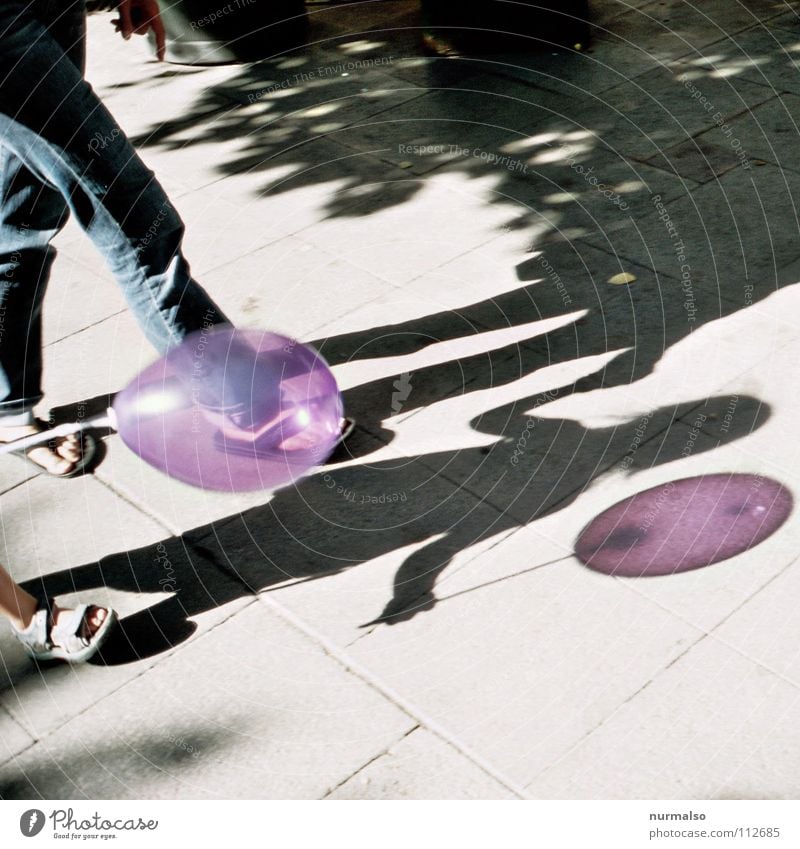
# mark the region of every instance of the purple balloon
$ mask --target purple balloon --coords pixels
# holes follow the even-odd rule
[[[630,577],[666,575],[704,567],[747,551],[769,537],[786,521],[793,507],[792,492],[775,480],[759,475],[732,473],[719,473],[674,481],[636,494],[617,503],[596,517],[580,534],[575,547],[576,556],[590,568],[608,574]]]
[[[149,464],[186,483],[207,489],[232,492],[276,488],[290,484],[327,459],[340,438],[343,406],[336,382],[325,360],[310,347],[283,336],[265,331],[220,326],[190,334],[183,342],[139,374],[113,401],[118,433],[127,446]]]

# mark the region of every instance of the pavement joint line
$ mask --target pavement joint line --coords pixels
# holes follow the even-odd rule
[[[0,490],[0,496],[5,495],[17,489],[27,483],[41,476],[44,473],[43,472],[31,472],[29,476],[18,482],[11,485],[4,489]]]
[[[321,222],[337,217],[341,217],[341,211],[327,214],[313,224],[308,224],[302,225],[296,230],[285,233],[276,234],[275,237],[257,246],[238,255],[234,259],[229,258],[223,262],[206,268],[201,268],[198,276],[202,277],[211,273],[219,271],[220,269],[231,265],[231,263],[252,255],[257,252],[282,242],[291,237],[296,238],[312,249],[328,253],[327,249],[319,247],[312,242],[306,241],[300,234],[311,231]],[[302,171],[295,171],[290,175],[271,186],[270,192],[284,183],[295,179],[306,171],[311,170],[317,166],[312,166],[312,169],[307,168]],[[297,147],[301,147],[309,142],[303,142],[286,149],[264,160],[265,162],[283,155],[290,150],[294,150]],[[362,152],[352,152],[348,155],[340,158],[347,159],[354,158],[361,155],[371,155],[379,151],[366,151]],[[355,205],[364,203],[364,200],[360,198],[354,198],[352,203],[348,203],[341,209],[345,211],[351,209]],[[227,175],[209,184],[208,183],[192,191],[201,191],[226,179],[231,175]],[[256,166],[251,166],[244,172],[237,172],[232,176],[241,176],[252,171],[255,175],[259,173]],[[394,286],[391,282],[372,272],[368,269],[365,269],[370,273],[378,280]],[[337,254],[330,254],[333,259],[344,259],[343,255]],[[343,145],[337,144],[343,151],[350,150]],[[242,209],[246,208],[232,201],[233,205]],[[325,138],[325,136],[319,136],[309,141]],[[288,252],[281,257],[282,259],[290,255]],[[270,193],[266,192],[260,194],[259,197]],[[375,297],[377,298],[383,297],[383,294]],[[399,180],[388,182],[401,182]]]
[[[705,641],[708,635],[703,635],[663,669],[656,674],[633,694],[623,702],[607,717],[588,733],[584,735],[563,754],[547,767],[532,778],[526,787],[541,777],[548,771],[566,759],[581,746],[584,742],[612,720],[622,709],[656,681],[659,676],[701,643]],[[697,733],[682,746],[686,748],[697,737]],[[679,688],[679,683],[673,686],[672,692]],[[588,770],[588,766],[582,774],[583,776]]]
[[[0,718],[4,722],[8,722],[12,724],[22,731],[26,736],[30,738],[30,742],[25,745],[21,751],[16,754],[9,755],[8,757],[0,759],[0,768],[6,764],[14,760],[20,754],[32,747],[36,741],[28,731],[8,710],[1,702],[0,704]]]
[[[302,239],[302,233],[311,232],[321,223],[339,218],[345,213],[352,209],[354,205],[363,202],[361,198],[354,198],[352,203],[348,202],[337,211],[324,214],[317,220],[310,224],[305,224],[299,225],[297,229],[282,233],[276,234],[274,238],[261,244],[259,247],[224,263],[202,270],[200,276],[206,275],[212,271],[216,271],[236,260],[249,255],[257,251],[274,245],[290,237]],[[223,180],[228,179],[227,176],[199,187],[186,194],[192,194],[206,189],[212,187]],[[370,270],[371,269],[365,269],[380,281],[399,288],[402,288],[401,284],[395,284],[381,277]],[[271,193],[276,186],[281,184],[278,183],[270,187],[269,191],[260,192],[254,196],[254,199],[262,199]],[[284,182],[295,178],[305,172],[295,172],[280,182]],[[403,182],[400,180],[389,180],[372,180],[373,183],[392,183]],[[326,250],[310,243],[305,243],[319,250]],[[387,164],[382,160],[375,158],[376,163]],[[232,176],[242,176],[241,172]],[[356,266],[361,270],[366,270],[361,266]],[[336,258],[343,258],[340,254]],[[235,206],[239,205],[231,201]]]
[[[622,702],[606,717],[594,727],[583,734],[562,753],[546,766],[542,768],[532,776],[525,786],[526,790],[532,784],[544,776],[548,771],[552,770],[581,748],[585,742],[612,720],[625,706],[648,688],[653,683],[654,677],[646,682]]]
[[[412,727],[382,751],[370,758],[353,772],[324,793],[321,799],[325,799],[372,764],[389,754],[393,747],[410,736],[423,727],[418,724]]]
[[[322,133],[318,135],[290,145],[261,159],[257,165],[243,166],[242,170],[220,176],[207,182],[202,182],[194,188],[192,192],[210,189],[219,185],[231,177],[258,176],[264,168],[265,163],[276,161],[279,165],[281,157],[316,141],[326,140],[332,143],[341,150],[343,155],[338,159],[328,161],[327,164],[345,159],[354,159],[373,155],[373,151],[358,151],[330,138],[329,134]],[[270,192],[259,192],[259,197],[269,194],[274,188],[317,166],[315,165],[300,171],[296,171],[281,180],[270,188]],[[341,208],[345,210],[350,209],[352,205],[364,202],[362,198],[353,198],[353,203]],[[379,157],[373,157],[374,163],[384,166],[388,163]],[[400,173],[406,174],[393,163],[389,163]],[[297,231],[287,234],[282,234],[277,238],[282,239],[286,235],[294,235]],[[302,229],[310,229],[313,225],[305,225]],[[379,153],[390,148],[378,149]],[[332,197],[337,193],[331,192]]]
[[[795,322],[791,322],[776,316],[768,315],[764,309],[758,307],[767,296],[747,305],[742,303],[723,293],[722,288],[714,286],[714,279],[709,279],[707,283],[696,283],[693,287],[711,296],[716,296],[718,300],[736,308],[734,312],[709,318],[702,322],[698,328],[729,317],[745,310],[751,310],[761,316],[793,328],[797,326]],[[583,242],[591,247],[626,263],[632,263],[645,268],[658,278],[666,278],[672,281],[678,282],[678,278],[667,272],[656,269],[654,262],[649,266],[643,266],[640,260],[629,256],[606,245],[599,240],[593,241],[594,237],[590,235],[574,241]],[[777,284],[770,294],[774,294],[787,289],[796,284]],[[721,275],[716,274],[716,280],[720,281]],[[781,269],[776,269],[776,275],[780,275]],[[800,261],[800,257],[792,262]]]
[[[631,702],[649,687],[658,675],[654,675],[616,706],[608,716],[604,718],[592,728],[583,734],[562,754],[558,756],[550,763],[546,766],[540,769],[526,784],[526,788],[535,781],[568,757],[582,746],[585,741],[598,731],[608,722],[626,705]]]
[[[649,596],[637,589],[633,583],[627,583],[619,578],[615,579],[623,583],[637,594],[663,610],[701,633],[701,637],[668,664],[655,676],[653,680],[677,662],[690,650],[704,640],[708,638],[731,650],[749,662],[760,667],[779,678],[796,689],[800,690],[800,681],[794,679],[754,657],[722,637],[717,632],[722,626],[798,562],[798,556],[794,555],[792,559],[758,588],[731,610],[710,629],[705,628],[690,620],[667,605]]]
[[[164,132],[164,127],[168,127],[171,134],[178,134],[186,130],[196,130],[198,123],[212,123],[232,112],[242,105],[237,103],[232,106],[225,102],[213,108],[199,114],[195,113],[183,120],[179,119],[161,123],[148,131],[138,133],[130,139],[136,148],[157,148],[161,143],[157,140],[151,143],[150,138]],[[179,149],[181,149],[192,142],[187,140]],[[208,91],[204,89],[202,94],[207,95]]]
[[[605,717],[592,728],[585,732],[560,755],[533,775],[525,786],[527,793],[527,788],[538,779],[557,766],[576,751],[591,737],[610,722],[623,709],[656,681],[658,677],[691,651],[695,647],[705,640],[709,634],[701,633],[699,637],[671,661],[628,695]]]
[[[321,324],[309,330],[307,333],[303,334],[309,342],[320,339],[324,342],[329,338],[337,336],[341,334],[335,332],[320,338],[319,334],[335,329],[334,324],[341,320],[349,317],[363,308],[368,307],[385,297],[386,293],[382,293],[359,304],[355,304],[352,308],[341,314],[329,320],[326,320]],[[383,282],[388,282],[380,278],[376,278]],[[335,372],[336,365],[332,368]],[[403,287],[396,287],[400,289]]]
[[[253,598],[199,634],[191,637],[187,640],[174,646],[170,649],[147,659],[147,665],[131,677],[121,681],[119,685],[104,693],[85,707],[66,718],[59,724],[51,728],[44,734],[37,736],[30,727],[12,714],[6,706],[0,703],[0,709],[7,713],[15,723],[23,729],[31,738],[32,742],[22,750],[24,752],[45,741],[73,721],[92,710],[114,695],[124,690],[155,669],[159,665],[176,656],[179,651],[186,647],[189,643],[202,640],[253,604],[257,602],[257,598]],[[18,754],[4,761],[0,761],[0,767],[6,764],[11,760],[15,760]]]
[[[438,597],[437,603],[449,600],[475,591],[481,589],[536,571],[559,564],[572,559],[572,555],[565,555],[565,556],[551,560],[511,574],[464,589],[447,596]]]
[[[184,535],[181,535],[184,547],[198,555],[208,562],[221,573],[241,586],[256,599],[261,592],[292,586],[292,583],[269,587],[268,590],[260,590],[256,587],[251,586],[247,581],[236,569],[226,555],[224,563],[218,559],[215,553],[210,549],[205,547],[200,540],[187,542]],[[219,541],[214,528],[214,538],[218,544],[224,555],[224,547]],[[310,578],[295,580],[294,583],[302,583],[308,580],[317,578],[313,576]]]
[[[634,693],[629,696],[594,728],[585,734],[561,756],[533,777],[526,787],[579,748],[585,740],[613,719],[618,712],[658,679],[661,675],[680,661],[699,645],[708,639],[725,647],[754,665],[763,669],[796,689],[800,689],[800,684],[766,664],[752,657],[727,641],[714,632],[765,588],[791,567],[798,560],[796,558],[772,577],[759,589],[735,608],[710,630],[701,627],[659,602],[636,590],[633,584],[625,584],[633,591],[690,626],[700,632],[700,636],[654,675]],[[615,578],[619,582],[624,583],[623,579]]]
[[[150,511],[145,504],[140,503],[138,499],[127,491],[124,487],[120,488],[113,482],[109,479],[96,475],[93,475],[98,482],[117,497],[154,522],[162,528],[172,537],[179,538],[183,536],[182,532],[171,524],[169,521]]]
[[[446,90],[450,86],[432,87],[420,87],[397,77],[397,81],[404,84],[396,88],[386,88],[371,89],[371,91],[379,90],[391,93],[410,91],[419,91],[416,95],[400,103],[388,105],[373,113],[353,117],[351,121],[338,128],[332,133],[327,133],[314,138],[325,138],[330,137],[331,141],[336,141],[335,134],[343,130],[361,126],[360,122],[366,121],[371,122],[377,117],[387,112],[412,104],[433,91]],[[353,96],[347,96],[316,102],[313,107],[329,103],[350,100]],[[312,107],[305,106],[282,117],[290,118],[307,110]],[[335,142],[344,147],[350,147],[343,142]],[[389,150],[392,148],[386,148],[382,150]]]
[[[717,27],[720,31],[720,37],[716,40],[698,47],[691,45],[685,38],[678,36],[687,48],[686,52],[670,57],[667,61],[666,68],[672,71],[675,67],[685,63],[691,59],[697,58],[698,53],[702,59],[705,54],[723,44],[729,47],[733,44],[740,49],[735,37],[755,30],[764,29],[764,21],[754,18],[753,23],[747,24],[740,29],[732,30],[725,30],[717,23]],[[594,27],[595,31],[601,30],[594,36],[599,43],[614,44],[621,44],[639,51],[652,60],[653,56],[644,48],[640,47],[637,43],[603,27]],[[665,27],[664,23],[653,17],[645,11],[645,7],[640,7],[635,10],[638,16],[643,16],[649,19],[651,23],[664,29],[668,29],[670,33],[675,34],[671,27]],[[627,81],[623,81],[609,89],[603,91],[604,94],[624,86]],[[775,12],[774,17],[785,14],[786,9]],[[772,19],[766,17],[765,22]],[[664,63],[659,62],[663,67]]]
[[[276,613],[322,647],[327,654],[355,676],[371,687],[425,729],[439,737],[454,748],[484,772],[520,799],[530,798],[525,789],[504,774],[481,755],[473,750],[436,720],[385,683],[322,633],[276,600],[262,596],[258,600],[269,607]]]
[[[43,347],[49,348],[65,340],[70,339],[94,328],[112,319],[129,312],[129,308],[123,308],[79,329],[46,343]]]

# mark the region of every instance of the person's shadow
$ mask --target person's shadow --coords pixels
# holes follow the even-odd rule
[[[518,265],[519,288],[476,303],[406,321],[312,341],[332,367],[368,360],[372,379],[344,391],[345,408],[360,424],[344,455],[293,487],[277,492],[266,505],[160,543],[164,551],[151,546],[43,578],[48,593],[55,594],[102,585],[133,592],[176,592],[169,598],[125,620],[120,633],[105,653],[106,662],[123,663],[167,649],[193,632],[192,617],[246,594],[293,582],[315,580],[412,545],[417,547],[396,572],[393,594],[371,620],[397,623],[433,606],[435,581],[457,553],[568,507],[604,471],[627,456],[625,473],[685,456],[684,429],[669,430],[677,418],[690,426],[694,409],[723,418],[729,397],[695,400],[654,410],[643,437],[635,434],[645,410],[632,411],[629,400],[616,416],[617,425],[597,428],[539,409],[575,393],[629,386],[649,375],[665,353],[699,326],[722,318],[719,298],[695,296],[695,323],[688,324],[682,302],[653,291],[645,278],[631,286],[615,287],[593,277],[575,246],[547,251],[561,272],[562,288],[551,285],[536,254]],[[738,397],[735,420],[726,429],[726,442],[751,433],[770,413],[757,398]],[[692,455],[716,446],[708,437],[691,442]],[[735,305],[722,303],[725,312],[736,312]]]
[[[326,467],[292,487],[277,492],[269,503],[237,516],[140,549],[111,555],[98,562],[46,576],[41,580],[49,594],[88,590],[102,585],[134,593],[175,591],[170,597],[125,619],[97,662],[116,664],[131,662],[172,648],[194,632],[193,617],[241,597],[296,582],[316,580],[362,564],[403,547],[422,543],[396,572],[393,595],[367,626],[381,621],[391,625],[433,608],[436,579],[458,552],[568,507],[602,472],[626,457],[624,473],[685,457],[685,440],[668,438],[669,426],[679,418],[690,424],[699,404],[705,416],[722,415],[730,399],[724,396],[651,411],[646,434],[658,448],[630,450],[641,416],[614,427],[590,429],[573,420],[538,417],[536,408],[549,398],[563,397],[574,389],[573,384],[521,399],[479,415],[470,423],[474,429],[497,438],[488,445],[444,450],[370,463]],[[738,397],[739,413],[727,437],[732,438],[751,432],[747,411],[758,411],[759,422],[769,414],[757,398]],[[715,446],[712,440],[693,442],[695,454]],[[369,442],[375,438],[361,432],[356,441]]]

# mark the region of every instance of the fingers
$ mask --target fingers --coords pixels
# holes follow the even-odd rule
[[[166,38],[164,26],[160,16],[156,15],[152,21],[152,28],[155,36],[156,44],[156,53],[158,61],[163,61],[165,57],[165,52]]]
[[[130,0],[120,0],[118,8],[119,18],[112,21],[115,25],[118,32],[120,32],[125,40],[129,40],[133,30],[133,26],[131,18]]]
[[[125,40],[129,40],[132,34],[145,35],[152,29],[156,43],[156,53],[158,61],[163,61],[165,57],[166,39],[165,29],[160,17],[157,2],[147,2],[147,0],[120,0],[118,8],[119,18],[112,20],[117,31],[121,33]]]

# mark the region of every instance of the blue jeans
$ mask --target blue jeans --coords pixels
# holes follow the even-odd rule
[[[3,425],[30,422],[33,407],[42,397],[41,307],[55,253],[50,243],[72,213],[106,260],[144,334],[161,353],[193,331],[228,320],[193,277],[182,253],[183,223],[151,171],[146,168],[119,127],[83,77],[85,20],[84,0],[0,0],[0,278],[0,421]]]

